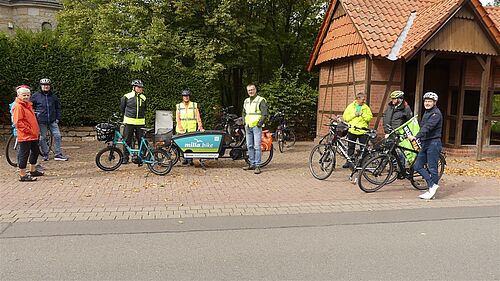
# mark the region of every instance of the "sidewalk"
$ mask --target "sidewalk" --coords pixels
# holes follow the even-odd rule
[[[295,148],[282,154],[276,150],[272,161],[259,176],[241,169],[246,162],[227,159],[206,161],[209,168],[174,166],[170,174],[162,177],[151,174],[146,166],[140,167],[132,164],[124,166],[113,172],[102,172],[95,164],[95,154],[104,145],[96,142],[65,143],[65,152],[71,159],[67,162],[57,162],[53,160],[44,163],[46,175],[34,183],[20,183],[13,168],[7,165],[4,155],[0,155],[0,222],[22,222],[92,220],[121,220],[223,216],[291,214],[447,207],[500,205],[500,190],[499,183],[500,159],[478,162],[457,158],[448,158],[450,174],[445,173],[437,196],[438,200],[428,201],[417,199],[420,191],[413,189],[408,181],[398,181],[374,193],[368,194],[349,182],[347,171],[340,168],[335,171],[329,179],[322,181],[314,179],[309,173],[307,162],[313,142],[297,143]],[[474,173],[481,176],[467,176]]]

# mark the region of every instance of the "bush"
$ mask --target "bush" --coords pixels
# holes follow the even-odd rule
[[[267,100],[269,108],[269,116],[273,116],[278,111],[284,112],[288,123],[293,126],[295,131],[298,136],[309,139],[314,137],[316,128],[316,110],[318,95],[317,91],[307,84],[300,83],[298,78],[299,74],[292,76],[281,68],[275,72],[274,77],[269,83],[264,84],[259,87],[259,94]],[[274,126],[277,124],[270,124],[269,125]]]

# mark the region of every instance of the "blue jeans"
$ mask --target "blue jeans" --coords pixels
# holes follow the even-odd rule
[[[50,130],[52,134],[54,141],[54,149],[55,155],[61,155],[61,140],[62,140],[60,131],[57,122],[53,122],[49,124],[39,123],[40,133],[40,145],[42,152],[43,156],[48,156],[49,148],[47,144],[46,136],[47,134],[47,130]]]
[[[426,181],[429,188],[435,184],[437,185],[439,180],[438,173],[438,164],[440,155],[442,148],[441,139],[434,139],[436,140],[426,141],[422,142],[422,147],[418,154],[413,167]],[[427,163],[427,168],[423,167]]]
[[[248,154],[250,165],[256,167],[260,166],[262,155],[261,143],[262,133],[262,128],[257,126],[250,128],[247,126],[245,126],[246,138],[247,146],[248,150]]]

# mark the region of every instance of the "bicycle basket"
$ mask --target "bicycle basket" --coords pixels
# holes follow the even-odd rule
[[[348,126],[346,123],[341,122],[337,125],[336,129],[336,133],[339,137],[343,137],[347,135],[349,127]]]
[[[113,140],[114,138],[115,126],[111,124],[107,123],[100,123],[95,127],[96,131],[96,137],[98,141],[108,142]]]
[[[173,134],[173,130],[171,129],[159,128],[156,133],[155,132],[154,139],[155,143],[161,143],[167,145],[171,143],[171,141]]]

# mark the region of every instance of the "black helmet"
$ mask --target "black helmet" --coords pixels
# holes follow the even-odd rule
[[[41,85],[51,85],[51,80],[47,78],[44,78],[40,80],[39,83]]]
[[[143,87],[144,87],[144,85],[142,81],[137,79],[135,80],[133,80],[131,84],[132,86]]]
[[[187,90],[183,90],[181,93],[182,96],[190,96],[191,95],[191,91]]]

